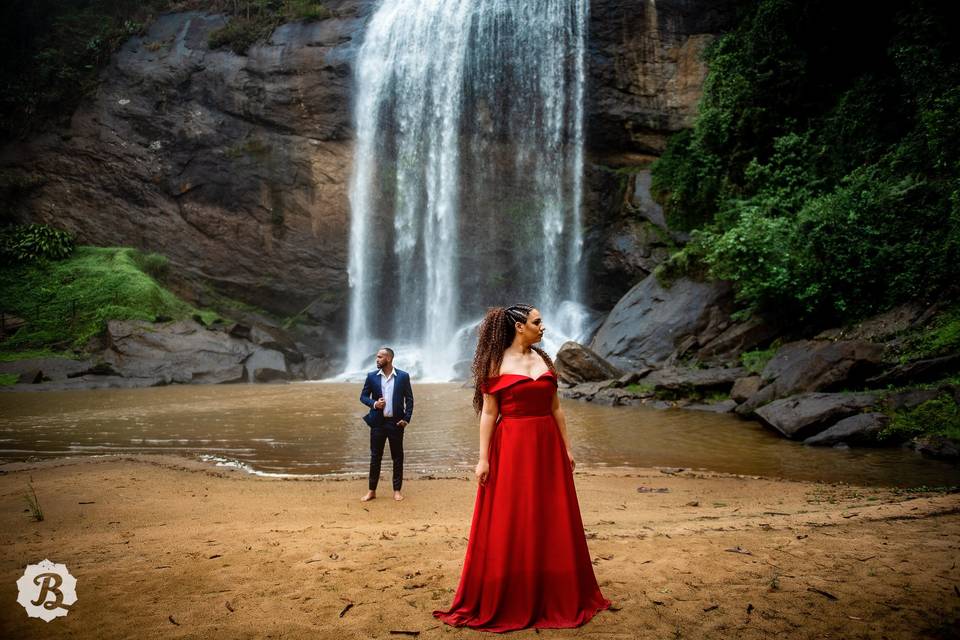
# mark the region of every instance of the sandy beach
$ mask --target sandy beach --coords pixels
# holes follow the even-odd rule
[[[405,482],[406,501],[392,501],[386,473],[378,500],[361,504],[365,478],[269,479],[172,456],[137,455],[5,464],[0,469],[3,556],[0,568],[0,636],[7,638],[387,638],[491,637],[438,623],[430,612],[449,604],[459,577],[477,485],[466,475],[412,477]],[[509,637],[706,638],[956,638],[960,606],[960,495],[778,480],[671,469],[578,469],[575,476],[588,542],[601,589],[615,605],[579,629],[513,632]],[[46,559],[65,564],[77,581],[78,600],[68,615],[48,622],[28,617],[17,601],[16,583],[26,565]],[[24,497],[31,477],[46,519],[31,520]]]

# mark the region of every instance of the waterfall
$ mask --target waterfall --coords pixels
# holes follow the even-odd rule
[[[488,306],[526,301],[540,308],[554,351],[562,339],[578,339],[583,328],[581,300],[584,55],[588,0],[383,0],[369,21],[356,62],[354,118],[356,141],[350,187],[351,222],[349,254],[350,306],[346,374],[372,367],[372,353],[383,344],[398,348],[398,364],[427,379],[450,379],[472,354],[463,329],[476,322]]]

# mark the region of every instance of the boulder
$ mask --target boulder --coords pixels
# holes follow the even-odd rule
[[[926,306],[918,302],[907,302],[884,312],[863,320],[851,326],[824,330],[813,338],[820,340],[854,340],[885,341],[905,332],[912,327],[924,324],[938,310],[938,305]]]
[[[932,380],[960,370],[960,353],[956,353],[933,358],[928,358],[905,363],[872,377],[866,379],[866,383],[871,386],[882,387],[901,384],[907,382],[918,382]]]
[[[883,346],[862,340],[849,341],[799,340],[782,345],[767,364],[760,375],[764,385],[737,408],[738,415],[748,415],[767,402],[801,393],[820,391],[831,391],[842,387],[862,385],[865,379],[877,371],[882,363]]]
[[[888,395],[884,402],[885,406],[892,410],[911,409],[923,403],[936,398],[944,392],[952,392],[952,388],[948,385],[944,385],[938,388],[924,389],[909,389],[893,392]]]
[[[197,384],[220,384],[245,382],[247,378],[243,364],[235,365],[214,370],[193,372],[190,382]]]
[[[926,457],[928,457],[956,462],[960,459],[960,442],[946,436],[940,435],[928,435],[915,438],[908,445]]]
[[[287,371],[278,369],[268,368],[259,368],[254,373],[254,381],[261,383],[284,381],[289,380],[291,377]]]
[[[264,382],[280,379],[289,379],[285,358],[282,352],[269,349],[256,349],[243,363],[247,373],[248,381]]]
[[[756,414],[763,422],[790,439],[805,439],[822,431],[843,418],[859,413],[865,409],[879,404],[883,396],[880,392],[836,393],[811,392],[797,395],[773,401],[756,410]]]
[[[776,328],[760,316],[754,316],[746,321],[733,324],[729,326],[718,335],[704,344],[696,350],[695,357],[702,362],[735,362],[739,360],[739,356],[744,352],[759,348],[767,344],[777,336],[778,332]]]
[[[652,386],[656,392],[670,391],[674,395],[714,391],[729,391],[736,380],[742,377],[747,373],[743,367],[729,368],[720,367],[707,369],[701,369],[685,367],[667,367],[662,369],[654,371],[643,378],[643,385]]]
[[[732,292],[729,283],[722,281],[700,282],[687,278],[679,278],[668,288],[662,287],[652,273],[640,282],[618,301],[591,342],[590,348],[601,357],[622,370],[636,370],[646,366],[661,366],[677,360],[682,353],[677,352],[681,342],[689,336],[714,338],[721,333],[727,308],[732,305]],[[694,345],[688,343],[682,351],[689,351]]]
[[[642,400],[645,394],[630,391],[624,388],[608,387],[585,399],[593,403],[610,406],[627,406],[637,404]]]
[[[730,397],[738,403],[743,402],[758,391],[761,385],[761,379],[759,375],[752,375],[736,379],[730,392]]]
[[[0,387],[0,391],[58,391],[118,388],[140,388],[166,385],[168,381],[162,377],[130,377],[89,374],[66,379],[62,379],[41,384],[18,384]]]
[[[683,408],[689,410],[694,410],[721,413],[725,413],[733,411],[737,405],[737,401],[727,398],[729,399],[714,403],[692,403],[684,405]]]
[[[581,383],[568,388],[559,390],[561,397],[573,399],[584,399],[589,400],[596,394],[604,389],[616,387],[617,381],[612,380],[597,381]]]
[[[638,371],[629,372],[620,377],[617,382],[618,386],[623,387],[638,383],[646,375],[654,370],[651,368],[645,368]]]
[[[561,347],[554,360],[559,380],[576,384],[585,382],[606,380],[622,376],[623,372],[615,367],[588,348],[573,341],[567,341]]]
[[[17,384],[37,384],[42,383],[45,379],[43,372],[39,369],[32,369],[20,373],[17,379]]]
[[[229,327],[227,331],[229,335],[242,339],[248,340],[264,348],[282,352],[292,364],[302,362],[304,356],[300,351],[294,338],[284,330],[279,327],[258,322],[247,325],[240,323],[235,323]]]
[[[222,332],[207,329],[193,320],[157,324],[134,320],[134,321],[108,321],[106,340],[109,346],[102,354],[102,360],[126,378],[159,378],[168,383],[175,382],[182,383],[236,380],[237,365],[242,365],[249,355],[261,348],[251,342],[234,338]]]
[[[43,378],[55,381],[66,380],[71,374],[78,375],[92,366],[92,360],[76,360],[58,357],[42,357],[40,358],[31,358],[7,362],[0,362],[0,373],[15,374],[23,378],[36,378],[36,372],[40,372]]]
[[[837,386],[862,382],[868,372],[876,371],[880,364],[883,349],[881,345],[861,340],[843,341],[800,340],[782,345],[767,364],[761,374],[762,381],[775,383],[780,397],[800,392],[823,390],[827,391]]]
[[[867,412],[853,415],[842,419],[832,426],[817,434],[804,439],[804,444],[822,446],[832,446],[842,442],[848,444],[856,444],[863,445],[876,443],[876,436],[889,424],[890,419],[887,415],[877,412]]]

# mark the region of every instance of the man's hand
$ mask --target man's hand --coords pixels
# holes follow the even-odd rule
[[[397,426],[402,428],[408,425],[408,421],[402,419],[397,421]]]
[[[385,399],[382,397],[375,401],[374,405],[374,409],[383,409],[385,405]]]

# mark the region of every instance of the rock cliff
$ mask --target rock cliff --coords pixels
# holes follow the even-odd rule
[[[0,165],[42,179],[43,185],[17,206],[17,217],[69,229],[82,244],[129,245],[167,255],[187,294],[201,302],[210,289],[284,315],[305,311],[308,320],[324,327],[324,340],[332,350],[346,321],[348,209],[347,189],[351,160],[351,84],[354,53],[374,3],[369,0],[329,0],[336,17],[315,22],[284,24],[244,55],[208,48],[208,36],[229,18],[193,12],[161,15],[142,35],[126,42],[103,72],[99,89],[75,112],[68,130],[28,139],[0,151]],[[607,309],[666,255],[661,238],[642,222],[658,218],[644,183],[643,167],[662,149],[669,134],[692,123],[705,71],[698,55],[713,36],[730,25],[732,3],[701,0],[594,0],[591,5],[588,63],[588,149],[592,161],[586,217],[592,251],[588,280],[600,284],[591,304]],[[626,165],[641,168],[626,184],[601,167]]]

